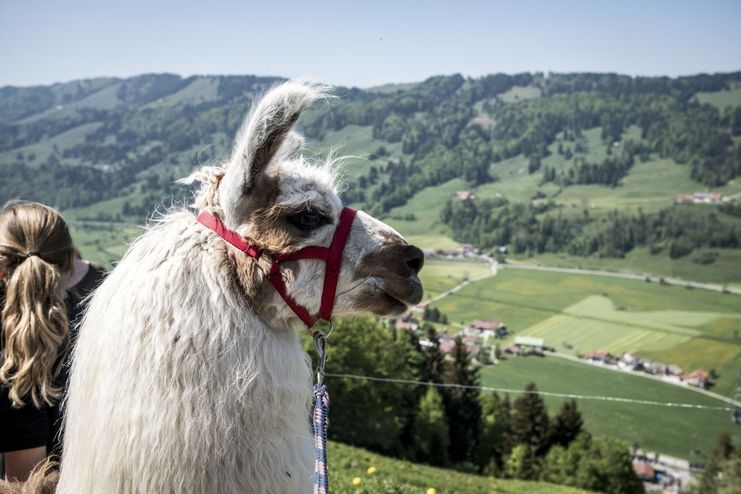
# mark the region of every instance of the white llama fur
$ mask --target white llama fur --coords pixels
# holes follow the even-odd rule
[[[59,494],[138,493],[298,493],[312,490],[314,449],[309,424],[312,375],[308,358],[300,345],[298,320],[263,277],[269,260],[252,261],[195,221],[194,211],[185,209],[163,216],[135,242],[92,298],[76,342],[66,407],[65,440]],[[324,94],[324,88],[291,81],[270,91],[251,113],[238,136],[233,156],[224,167],[206,167],[189,178],[202,183],[195,205],[222,217],[228,226],[249,239],[259,235],[256,221],[248,221],[254,189],[261,174],[280,185],[272,206],[287,208],[309,204],[322,209],[335,225],[341,209],[331,166],[312,166],[296,154],[303,140],[290,131],[299,113]],[[397,232],[366,214],[358,213],[347,245],[334,313],[359,312],[358,299],[381,296],[386,282],[381,275],[359,278],[356,272],[363,258],[381,251],[391,238],[403,242]],[[290,295],[313,312],[318,311],[325,263],[308,260],[285,264],[283,270]],[[271,250],[293,250],[309,245],[329,245],[335,227],[329,224],[304,237],[292,237],[286,245],[271,246]],[[252,269],[262,300],[252,296],[240,282],[238,261]],[[422,294],[418,279],[411,279],[407,302],[415,303]]]

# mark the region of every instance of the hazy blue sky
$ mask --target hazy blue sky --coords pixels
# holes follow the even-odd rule
[[[146,72],[172,72],[180,74],[249,74],[311,77],[325,82],[364,87],[389,82],[417,81],[435,74],[461,73],[473,76],[496,72],[539,71],[608,71],[649,75],[741,70],[741,1],[620,0],[614,1],[432,1],[321,1],[283,2],[119,0],[115,2],[72,0],[0,0],[0,84],[29,85],[98,76],[128,76]]]

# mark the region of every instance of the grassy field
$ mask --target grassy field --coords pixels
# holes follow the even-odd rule
[[[630,403],[584,399],[578,399],[578,406],[584,417],[587,429],[594,434],[617,437],[645,448],[667,454],[687,458],[691,447],[696,447],[709,452],[721,432],[730,432],[736,441],[741,440],[741,428],[731,422],[728,411],[662,407]],[[520,390],[529,382],[536,382],[540,391],[569,394],[607,396],[667,403],[683,403],[723,407],[728,405],[720,401],[680,387],[652,380],[553,357],[522,357],[509,359],[495,366],[482,369],[482,385],[491,387]],[[544,397],[551,415],[555,414],[564,399],[559,397]]]
[[[432,488],[438,494],[451,494],[455,493],[478,494],[571,494],[586,492],[578,489],[541,482],[530,482],[515,480],[507,480],[462,473],[389,458],[357,448],[338,443],[330,442],[328,450],[329,483],[332,492],[339,494],[374,494],[385,493],[406,494],[425,493]],[[358,485],[352,484],[355,478],[360,479]],[[376,470],[371,473],[367,471],[372,467]]]
[[[429,258],[425,260],[425,265],[420,275],[425,291],[425,299],[428,299],[438,294],[454,287],[465,280],[474,280],[491,274],[491,270],[488,264],[474,260],[465,260],[434,258]]]
[[[342,169],[348,177],[357,177],[363,174],[367,174],[371,166],[379,167],[385,165],[389,158],[400,158],[404,156],[401,150],[401,143],[390,143],[374,139],[371,126],[349,125],[340,130],[327,132],[322,141],[308,141],[307,146],[309,153],[315,153],[322,157],[331,152],[338,156],[351,156]],[[371,153],[375,152],[380,147],[384,147],[390,156],[373,161],[369,159]]]
[[[691,290],[675,286],[663,286],[656,283],[591,275],[516,270],[504,268],[496,277],[472,284],[451,297],[472,298],[485,302],[489,301],[542,311],[546,313],[560,313],[565,309],[591,295],[603,295],[609,297],[616,306],[631,311],[675,310],[725,313],[734,314],[741,312],[741,298],[703,290]],[[452,313],[457,313],[455,307],[458,301],[447,302]]]
[[[461,179],[454,179],[438,186],[427,188],[415,195],[403,206],[392,209],[384,220],[391,226],[401,233],[411,242],[422,248],[440,248],[451,249],[456,247],[460,244],[451,239],[446,227],[439,220],[440,212],[447,200],[455,196],[456,191],[469,189],[467,183]],[[414,215],[414,220],[402,219],[408,215]]]
[[[535,86],[515,86],[500,95],[499,98],[506,103],[512,103],[529,99],[537,98],[541,97],[541,90]]]
[[[700,103],[710,104],[722,109],[728,106],[741,106],[741,88],[735,88],[735,89],[713,92],[708,93],[704,92],[697,93],[695,96]]]
[[[678,364],[686,370],[697,368],[718,370],[720,378],[714,389],[717,393],[726,394],[732,393],[741,351],[741,297],[714,292],[608,277],[503,269],[495,277],[476,282],[434,304],[454,322],[468,322],[474,319],[496,319],[506,323],[512,333],[545,338],[545,344],[565,353],[578,354],[591,350],[606,349],[616,353],[635,352],[644,357],[668,364]]]

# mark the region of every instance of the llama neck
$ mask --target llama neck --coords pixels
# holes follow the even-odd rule
[[[312,445],[308,422],[311,391],[311,370],[297,332],[281,324],[269,324],[254,311],[259,299],[246,297],[222,242],[194,223],[192,216],[184,214],[162,223],[139,239],[96,293],[84,321],[76,347],[69,393],[61,492],[120,492],[123,484],[132,492],[296,492],[290,485],[310,485]],[[100,421],[105,416],[105,428],[90,427]]]

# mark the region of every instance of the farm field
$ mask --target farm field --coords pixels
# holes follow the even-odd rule
[[[736,440],[741,440],[741,427],[733,424],[727,411],[684,408],[675,408],[619,402],[578,399],[577,404],[584,417],[587,429],[597,435],[621,438],[630,444],[638,443],[640,447],[688,459],[690,447],[696,447],[706,452],[712,448],[719,434],[723,432],[730,432]],[[683,403],[725,407],[729,405],[716,399],[673,385],[554,357],[520,357],[506,360],[496,366],[483,368],[481,374],[482,386],[520,390],[529,382],[536,382],[539,391],[556,393],[605,396],[669,403]],[[564,398],[544,396],[550,415],[554,415]]]
[[[120,260],[131,242],[142,233],[142,229],[131,226],[124,227],[114,226],[91,226],[87,224],[72,223],[69,228],[75,244],[80,250],[83,258],[87,259],[108,267]]]
[[[713,391],[727,395],[732,392],[736,377],[741,345],[738,335],[741,331],[741,297],[702,290],[598,276],[502,269],[495,277],[473,283],[434,304],[452,322],[469,322],[474,319],[494,319],[504,322],[514,334],[542,337],[546,345],[554,347],[561,352],[577,355],[592,350],[605,349],[614,353],[631,352],[663,363],[679,365],[688,371],[695,368],[714,369],[721,375]],[[692,348],[692,356],[689,360],[684,350]]]
[[[719,108],[722,109],[729,106],[741,106],[741,88],[737,87],[737,88],[727,90],[712,92],[698,92],[695,96],[700,103],[710,104]]]
[[[474,280],[491,274],[490,266],[486,263],[474,260],[465,260],[434,258],[429,258],[425,260],[424,268],[420,273],[420,277],[423,283],[425,294],[425,300],[437,295],[456,286],[465,280]]]
[[[586,491],[569,487],[540,482],[498,479],[437,468],[386,457],[361,449],[330,441],[328,449],[329,482],[332,492],[340,494],[414,493],[424,493],[430,488],[434,488],[438,494],[464,493],[469,494],[578,494]],[[356,486],[351,482],[356,477],[360,478],[360,484]],[[370,466],[376,469],[372,474],[367,473]]]

